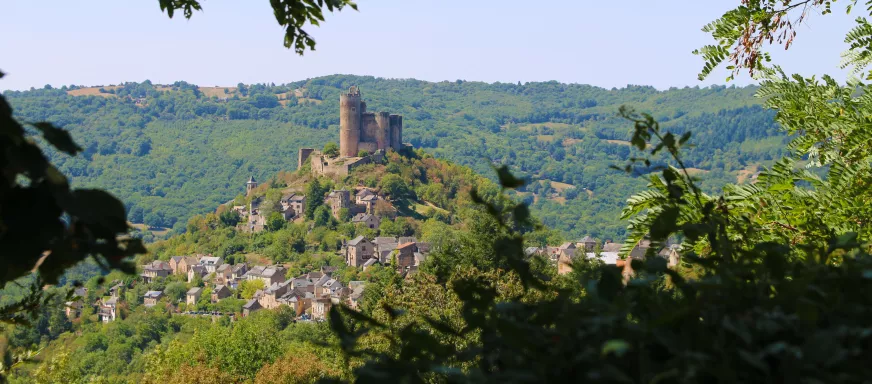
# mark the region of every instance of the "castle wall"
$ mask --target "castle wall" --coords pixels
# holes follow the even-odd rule
[[[313,174],[320,175],[330,175],[347,176],[352,170],[361,165],[368,164],[377,161],[382,161],[382,155],[373,155],[368,157],[358,158],[360,157],[336,159],[328,159],[317,151],[310,156],[312,169]],[[374,146],[374,142],[369,144]]]
[[[366,113],[361,116],[361,121],[360,138],[359,142],[368,142],[377,143],[377,133],[379,128],[377,120],[376,114],[372,113]]]
[[[370,153],[371,154],[377,151],[378,150],[377,143],[375,142],[368,141],[366,142],[360,142],[358,146],[358,150],[361,151],[366,151]]]
[[[314,151],[314,149],[310,148],[301,148],[298,153],[298,169],[302,167],[305,162]]]
[[[358,151],[358,144],[360,140],[361,114],[361,98],[359,92],[354,92],[340,95],[340,156],[352,157],[357,155]]]
[[[394,115],[390,115],[390,147],[399,152],[402,148],[402,115],[392,114]]]
[[[390,138],[390,114],[387,112],[379,112],[376,116],[376,121],[378,125],[378,129],[376,133],[376,141],[378,149],[387,149],[390,145],[389,136]]]

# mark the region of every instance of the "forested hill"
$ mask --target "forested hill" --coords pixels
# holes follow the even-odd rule
[[[535,181],[518,197],[531,200],[534,214],[546,224],[571,236],[592,235],[606,239],[622,239],[625,225],[618,220],[620,209],[628,195],[645,187],[645,178],[625,175],[608,167],[622,164],[634,154],[628,145],[631,124],[615,116],[619,106],[627,105],[654,115],[664,126],[676,131],[693,131],[697,147],[686,154],[687,163],[708,186],[745,180],[760,166],[779,156],[787,138],[778,132],[771,111],[763,110],[753,96],[755,88],[722,87],[673,89],[661,91],[641,85],[609,90],[591,86],[551,82],[518,84],[467,82],[434,82],[337,75],[280,85],[260,84],[224,88],[199,86],[183,82],[157,86],[149,82],[100,87],[69,87],[5,93],[21,121],[48,120],[66,128],[86,151],[76,159],[52,152],[52,159],[77,185],[106,188],[130,205],[130,221],[183,229],[188,216],[209,211],[239,194],[250,174],[261,181],[283,170],[295,170],[298,147],[319,147],[338,138],[338,94],[352,85],[359,85],[369,110],[404,114],[404,140],[435,155],[468,166],[491,177],[490,163],[504,163]]]

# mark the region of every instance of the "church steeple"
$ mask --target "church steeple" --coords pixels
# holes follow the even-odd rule
[[[257,188],[258,184],[251,175],[250,178],[246,184],[246,195],[250,195],[255,188]]]

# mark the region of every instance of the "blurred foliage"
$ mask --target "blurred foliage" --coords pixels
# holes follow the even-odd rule
[[[319,26],[324,20],[324,11],[340,11],[347,6],[357,11],[357,4],[349,0],[270,0],[270,5],[277,23],[285,30],[283,45],[287,48],[293,47],[296,53],[302,55],[307,50],[315,50],[316,41],[302,28],[308,23],[313,26]],[[190,19],[195,11],[203,11],[199,0],[159,0],[159,4],[162,11],[166,11],[168,16],[172,18],[176,10],[181,10],[186,19]]]

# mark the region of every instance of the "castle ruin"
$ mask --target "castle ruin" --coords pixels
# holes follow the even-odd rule
[[[298,167],[302,167],[306,161],[310,160],[313,173],[322,175],[333,174],[343,176],[348,174],[354,167],[380,160],[388,149],[399,151],[405,147],[402,141],[402,115],[381,112],[375,113],[366,111],[366,103],[362,101],[360,91],[357,86],[351,86],[347,92],[340,95],[340,117],[339,156],[331,158],[312,148],[300,148],[298,155]],[[362,152],[366,152],[365,156],[360,156]]]

